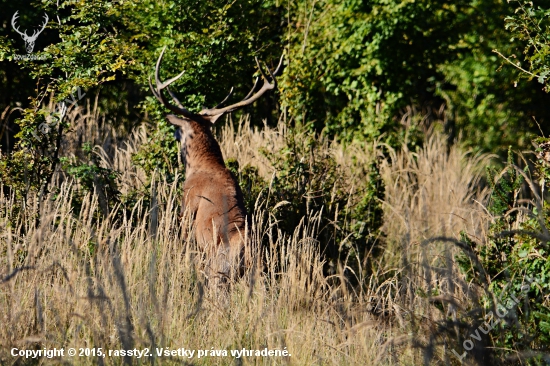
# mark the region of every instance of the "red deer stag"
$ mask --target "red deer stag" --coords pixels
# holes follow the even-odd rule
[[[283,56],[274,72],[268,69],[270,79],[265,74],[256,58],[256,62],[263,79],[263,86],[257,91],[259,76],[250,92],[242,101],[228,106],[222,107],[232,94],[233,88],[222,102],[212,109],[204,109],[195,114],[185,108],[168,87],[182,76],[183,72],[176,76],[163,82],[159,79],[159,71],[165,49],[164,47],[157,61],[155,71],[155,89],[149,77],[150,88],[157,99],[175,115],[166,115],[169,122],[181,128],[182,135],[183,157],[185,168],[184,199],[183,206],[194,219],[195,239],[207,256],[207,277],[216,277],[220,278],[231,277],[244,268],[242,260],[247,232],[247,215],[239,185],[225,165],[220,147],[213,135],[211,128],[218,119],[225,114],[251,104],[261,97],[265,92],[276,88],[276,76],[281,69]],[[163,92],[165,88],[175,104],[170,104]]]

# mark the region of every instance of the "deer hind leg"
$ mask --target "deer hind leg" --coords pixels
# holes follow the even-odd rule
[[[238,234],[226,232],[226,224],[213,221],[208,222],[200,221],[197,224],[197,235],[200,236],[202,244],[201,246],[206,258],[204,274],[211,283],[222,284],[227,284],[237,279],[242,274],[243,260],[243,242]]]
[[[215,286],[226,284],[231,277],[226,260],[229,252],[222,242],[220,241],[216,226],[211,224],[203,225],[197,224],[197,237],[201,244],[200,246],[205,256],[204,267],[204,274],[208,283]]]
[[[215,248],[212,248],[208,260],[207,259],[205,274],[214,285],[218,285],[225,286],[240,277],[242,273],[242,250],[221,242],[218,242]]]
[[[215,277],[219,283],[228,283],[236,280],[241,275],[243,251],[239,248],[236,248],[228,244],[219,241],[216,246],[210,252],[208,263],[210,277]]]

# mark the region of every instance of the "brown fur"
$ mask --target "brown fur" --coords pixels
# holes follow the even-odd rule
[[[234,177],[225,166],[221,150],[211,131],[211,124],[208,119],[199,117],[194,120],[168,115],[168,120],[173,124],[182,128],[182,134],[183,156],[185,167],[184,200],[183,206],[194,219],[196,241],[206,253],[208,258],[216,258],[210,261],[210,275],[231,276],[235,274],[235,267],[240,266],[241,258],[244,248],[247,226],[246,222],[247,214],[244,205],[242,192]]]
[[[256,61],[264,82],[258,91],[259,77],[247,96],[239,102],[222,108],[223,103],[232,95],[233,88],[225,99],[216,107],[202,110],[197,115],[186,109],[169,89],[169,85],[181,77],[184,72],[164,82],[160,80],[159,71],[165,49],[164,47],[157,61],[155,69],[155,88],[149,78],[150,88],[157,99],[167,108],[177,115],[166,116],[171,123],[181,128],[183,137],[183,155],[186,172],[184,188],[184,208],[194,219],[195,237],[207,256],[207,276],[232,277],[243,269],[243,257],[247,234],[247,216],[241,191],[235,179],[225,166],[221,150],[211,131],[212,124],[223,115],[253,103],[266,92],[276,88],[276,76],[282,68],[283,56],[274,72],[268,69],[270,78],[263,72],[257,59]],[[175,104],[170,103],[164,94],[164,89],[168,92]]]

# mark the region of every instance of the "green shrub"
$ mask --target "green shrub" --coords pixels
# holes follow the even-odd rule
[[[92,146],[88,143],[84,143],[82,148],[85,155],[84,160],[76,161],[66,158],[61,158],[61,163],[63,170],[80,184],[81,190],[75,190],[77,194],[73,198],[73,206],[77,207],[76,212],[80,212],[83,197],[89,193],[97,195],[99,200],[99,206],[104,216],[108,215],[111,207],[120,202],[120,193],[118,189],[116,181],[120,173],[108,168],[101,167],[96,159]]]
[[[156,172],[168,178],[169,182],[173,181],[176,171],[180,168],[178,164],[178,156],[180,152],[180,146],[174,135],[175,128],[163,118],[156,126],[145,144],[140,146],[138,152],[132,155],[132,160],[135,165],[143,169],[150,180],[154,172]]]
[[[297,129],[286,134],[284,147],[278,151],[260,151],[270,161],[274,169],[274,175],[269,183],[259,176],[256,168],[248,166],[238,171],[236,162],[229,160],[228,165],[237,176],[244,194],[248,212],[254,212],[254,206],[259,198],[270,210],[272,216],[278,221],[278,229],[282,235],[291,236],[302,219],[320,215],[318,241],[326,262],[325,273],[335,273],[339,265],[344,263],[355,272],[355,280],[368,271],[364,263],[359,264],[369,252],[375,251],[375,247],[380,234],[379,230],[383,220],[380,198],[384,195],[384,187],[375,162],[365,166],[360,163],[355,164],[352,169],[337,162],[325,140],[299,126]]]
[[[512,40],[517,40],[523,43],[524,48],[523,53],[524,62],[528,65],[523,67],[517,56],[512,55],[508,59],[505,55],[500,55],[521,71],[522,76],[530,80],[535,79],[541,84],[543,84],[546,92],[550,91],[550,14],[547,1],[542,7],[540,3],[535,4],[533,1],[517,0],[511,0],[517,7],[514,15],[506,17],[505,22],[505,27],[512,35]]]
[[[546,195],[550,187],[548,162],[543,160],[542,148],[538,147],[539,159],[535,164],[535,180],[529,177],[529,169],[520,170],[513,163],[513,153],[509,151],[508,165],[502,173],[490,168],[488,170],[488,180],[492,188],[488,209],[494,218],[489,230],[489,237],[484,245],[471,240],[467,241],[476,253],[487,276],[488,291],[485,305],[494,310],[498,303],[505,304],[512,299],[519,299],[506,318],[506,322],[501,322],[489,333],[498,353],[506,354],[506,350],[548,352],[550,343],[550,260],[549,256],[550,234],[550,204],[547,198],[540,196],[540,189]],[[470,280],[479,281],[481,274],[463,255],[459,261]],[[522,192],[527,185],[531,198],[526,204],[522,196]],[[549,139],[538,139],[538,145],[545,147]],[[533,358],[534,364],[541,364],[543,359]],[[541,185],[538,189],[535,185],[536,179]]]

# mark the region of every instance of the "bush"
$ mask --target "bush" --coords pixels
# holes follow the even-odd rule
[[[523,53],[527,66],[523,68],[520,61],[514,61],[518,56],[512,55],[510,59],[500,55],[507,61],[519,69],[524,77],[530,80],[536,78],[539,83],[544,85],[545,92],[549,92],[550,74],[550,11],[547,5],[543,7],[531,1],[517,0],[511,2],[516,4],[517,8],[513,16],[506,17],[506,22],[505,27],[512,35],[512,40],[517,40],[523,43],[524,48]]]
[[[370,270],[362,261],[376,250],[383,218],[380,198],[384,196],[384,189],[376,162],[365,164],[361,162],[342,163],[337,161],[327,139],[317,136],[302,126],[285,134],[283,147],[276,151],[260,151],[270,162],[274,171],[271,181],[266,181],[260,177],[255,167],[247,166],[239,170],[235,161],[228,161],[228,165],[237,176],[245,196],[248,213],[253,212],[258,201],[265,205],[276,222],[282,236],[292,236],[298,224],[302,221],[311,221],[313,217],[319,216],[319,232],[317,239],[325,261],[325,273],[335,274],[340,264],[349,266],[355,273],[355,281]]]
[[[509,151],[508,165],[500,175],[495,169],[488,169],[488,179],[492,189],[488,209],[495,219],[488,230],[490,235],[485,245],[468,240],[483,267],[484,273],[480,273],[467,259],[461,258],[462,267],[471,279],[475,279],[480,284],[487,280],[489,292],[484,304],[492,310],[497,308],[497,303],[506,304],[514,304],[504,322],[500,322],[491,335],[494,346],[501,350],[548,352],[550,343],[550,302],[548,296],[550,289],[550,260],[549,255],[550,233],[550,205],[547,198],[542,196],[550,187],[548,164],[544,159],[544,149],[550,139],[538,139],[538,160],[535,164],[536,173],[533,179],[529,178],[529,168],[521,170],[513,164],[513,153]],[[527,184],[532,199],[522,199],[522,191]],[[540,188],[536,187],[535,181],[540,182]],[[505,355],[506,351],[496,351]]]
[[[86,194],[94,194],[98,196],[101,212],[104,216],[108,216],[110,209],[115,205],[120,202],[120,193],[116,183],[119,173],[109,168],[101,167],[95,157],[92,146],[88,143],[83,143],[83,150],[85,154],[85,159],[80,161],[73,161],[67,158],[62,158],[61,163],[63,168],[69,176],[73,177],[80,185],[81,190],[76,190],[76,197],[73,197],[73,206],[76,206],[76,212],[81,212],[82,202]]]

